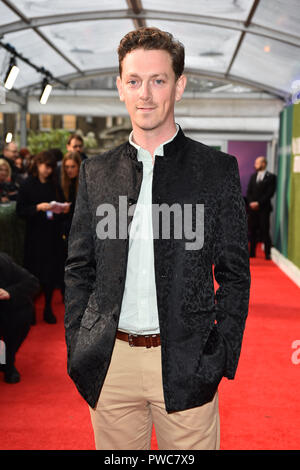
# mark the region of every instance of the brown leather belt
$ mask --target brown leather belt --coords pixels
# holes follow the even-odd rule
[[[118,330],[116,335],[117,339],[128,342],[131,347],[144,347],[148,348],[155,347],[159,346],[161,343],[160,338],[160,334],[148,335],[140,335],[128,334],[124,332]]]

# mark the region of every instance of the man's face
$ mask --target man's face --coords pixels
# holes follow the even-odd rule
[[[265,169],[266,165],[265,161],[263,157],[259,157],[257,158],[256,159],[254,165],[256,171],[260,171]]]
[[[125,104],[131,119],[133,129],[138,128],[144,131],[150,131],[156,129],[168,131],[174,124],[174,108],[175,102],[180,100],[184,90],[186,79],[183,75],[175,82],[175,74],[172,67],[172,60],[170,54],[163,50],[151,50],[137,49],[127,54],[123,60],[122,65],[122,77],[118,77],[117,84],[120,98]]]
[[[18,155],[18,149],[16,144],[14,143],[10,143],[3,151],[3,155],[8,158],[14,161]]]
[[[83,150],[83,143],[79,140],[74,138],[74,139],[71,140],[70,144],[67,145],[67,150],[71,152],[82,152]]]

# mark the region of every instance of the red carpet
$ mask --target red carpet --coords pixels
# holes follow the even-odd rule
[[[300,403],[298,399],[299,390],[300,364],[292,363],[292,343],[296,340],[300,340],[300,289],[271,262],[260,257],[251,261],[252,282],[249,314],[238,372],[234,381],[223,380],[220,387],[221,449],[228,450],[285,450],[300,449]],[[3,374],[0,372],[0,414],[1,418],[0,435],[0,450],[67,450],[71,449],[84,450],[94,449],[93,435],[87,406],[79,395],[66,373],[66,359],[63,324],[63,308],[60,293],[55,293],[54,306],[59,322],[55,325],[47,325],[42,320],[42,302],[37,302],[37,324],[31,328],[29,335],[18,354],[16,365],[21,374],[22,379],[19,384],[10,385],[3,382]],[[155,437],[152,448],[156,448]]]

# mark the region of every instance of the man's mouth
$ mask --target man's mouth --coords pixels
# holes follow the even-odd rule
[[[145,106],[141,106],[137,107],[138,110],[146,112],[149,112],[155,109],[155,107]]]

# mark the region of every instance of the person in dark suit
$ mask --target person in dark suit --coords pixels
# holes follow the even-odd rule
[[[250,178],[247,190],[248,218],[250,237],[250,257],[255,257],[256,253],[256,245],[259,240],[264,243],[265,259],[270,260],[271,258],[271,247],[272,243],[270,233],[270,214],[273,208],[272,207],[271,200],[276,190],[276,175],[273,174],[266,170],[267,166],[267,160],[263,155],[256,158],[254,166],[256,171]]]
[[[65,276],[65,325],[68,356],[68,373],[89,406],[97,449],[150,449],[153,422],[159,449],[219,449],[218,386],[223,376],[233,380],[237,368],[248,309],[250,280],[246,214],[236,158],[188,138],[174,120],[174,103],[180,100],[185,88],[184,61],[184,47],[169,34],[156,28],[142,28],[125,35],[118,48],[120,72],[117,82],[120,99],[124,101],[130,116],[133,130],[127,142],[101,155],[86,159],[81,165],[76,203],[69,239]],[[215,278],[220,287],[214,292],[213,265]],[[178,211],[174,217],[169,211]]]
[[[20,375],[15,366],[15,356],[21,345],[27,336],[30,329],[33,311],[33,296],[39,292],[39,283],[36,277],[34,276],[25,269],[14,262],[7,254],[0,252],[0,338],[2,335],[5,345],[5,365],[1,368],[4,372],[4,378],[7,383],[16,383],[20,381]]]

